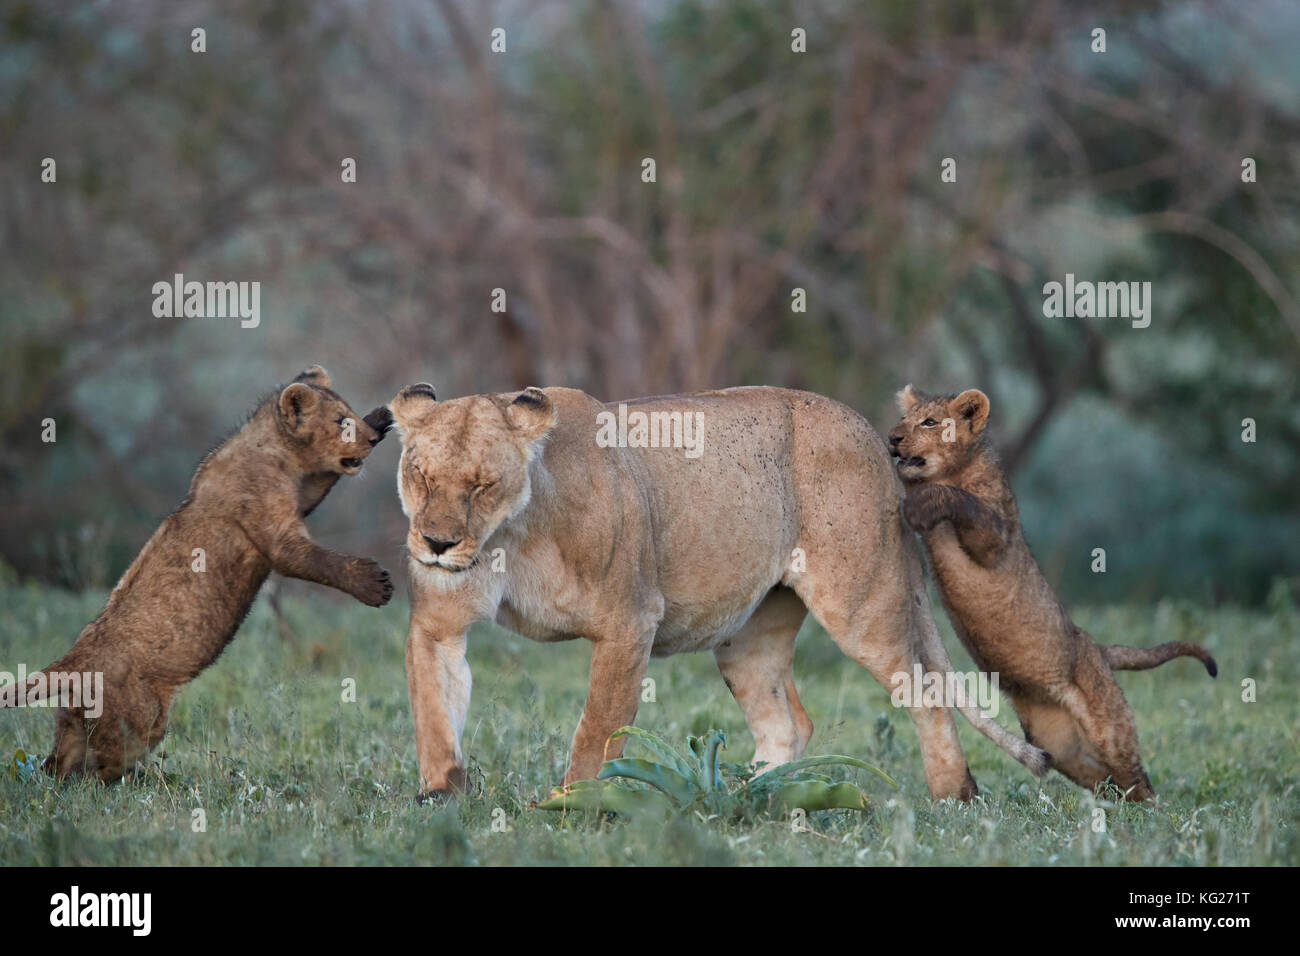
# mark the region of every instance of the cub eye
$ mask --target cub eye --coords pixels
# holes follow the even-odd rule
[[[480,482],[473,487],[472,492],[474,495],[478,495],[496,486],[498,482],[495,480],[484,481]]]
[[[935,420],[931,418],[926,418],[922,423],[923,427],[933,427],[938,424]]]

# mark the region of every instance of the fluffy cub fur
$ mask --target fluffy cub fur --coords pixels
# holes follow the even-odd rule
[[[923,538],[938,585],[956,632],[981,670],[999,673],[1000,685],[1013,702],[1028,741],[1048,751],[1057,770],[1083,787],[1094,788],[1109,777],[1135,800],[1155,796],[1140,759],[1134,717],[1111,671],[1151,668],[1180,655],[1197,657],[1214,677],[1217,664],[1203,648],[1186,642],[1170,642],[1151,649],[1097,645],[1091,636],[1073,624],[1034,561],[1022,534],[1016,501],[984,433],[990,402],[982,392],[972,389],[955,396],[928,397],[908,386],[897,395],[902,419],[888,436],[906,492],[904,518]]]
[[[388,573],[374,561],[329,551],[311,540],[303,523],[341,476],[355,474],[392,423],[386,408],[380,406],[362,420],[331,387],[326,371],[314,365],[261,404],[243,427],[204,458],[178,511],[166,518],[115,587],[102,613],[84,629],[68,655],[23,682],[0,689],[0,707],[13,707],[69,692],[45,679],[49,673],[103,673],[102,714],[88,717],[85,707],[60,696],[54,747],[43,767],[56,776],[91,774],[106,782],[119,778],[163,739],[172,694],[214,662],[232,638],[270,571],[327,585],[376,607],[388,602],[393,590]]]

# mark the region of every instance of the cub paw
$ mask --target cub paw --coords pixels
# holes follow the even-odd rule
[[[367,414],[363,420],[378,434],[378,440],[382,440],[393,424],[393,419],[390,409],[386,406],[379,406]]]
[[[348,592],[363,603],[373,607],[381,607],[389,602],[393,593],[393,584],[388,571],[372,560],[358,559],[352,578],[352,586]]]
[[[904,502],[903,513],[904,520],[914,531],[923,532],[929,530],[932,523],[929,519],[930,509],[920,494],[909,493]]]

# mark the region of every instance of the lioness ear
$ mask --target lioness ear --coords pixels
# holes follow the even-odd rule
[[[295,382],[301,382],[321,387],[329,388],[332,384],[329,376],[325,369],[318,365],[312,365],[303,371],[292,380]]]
[[[978,435],[984,429],[989,413],[989,401],[986,395],[977,389],[968,389],[957,396],[949,405],[956,417],[969,421],[972,434]]]
[[[392,417],[399,427],[404,430],[417,418],[436,404],[436,396],[433,386],[427,383],[418,383],[402,389],[389,405]]]
[[[519,394],[506,409],[506,416],[514,428],[525,436],[530,442],[543,436],[554,426],[556,419],[555,409],[549,397],[538,387],[529,387]]]
[[[315,410],[320,401],[319,394],[313,387],[302,382],[296,382],[287,386],[281,393],[279,399],[279,410],[281,415],[292,429],[297,429],[309,414]]]
[[[896,400],[900,413],[905,416],[917,404],[923,400],[923,397],[910,383],[896,394]]]

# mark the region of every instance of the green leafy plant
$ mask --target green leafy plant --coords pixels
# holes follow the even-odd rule
[[[813,768],[839,765],[868,770],[878,775],[896,789],[898,785],[881,770],[856,758],[840,755],[808,757],[756,773],[753,767],[720,762],[720,752],[727,745],[724,732],[712,729],[702,737],[689,736],[687,753],[680,753],[657,735],[629,725],[611,735],[611,739],[627,738],[640,744],[650,754],[650,758],[623,757],[605,762],[596,779],[577,781],[532,806],[544,810],[613,812],[626,815],[698,811],[706,815],[741,817],[765,811],[787,813],[792,810],[865,809],[869,798],[853,782],[837,781]]]
[[[29,756],[23,749],[17,749],[8,768],[8,774],[11,779],[26,781],[33,779],[40,768],[40,762],[35,755]]]

